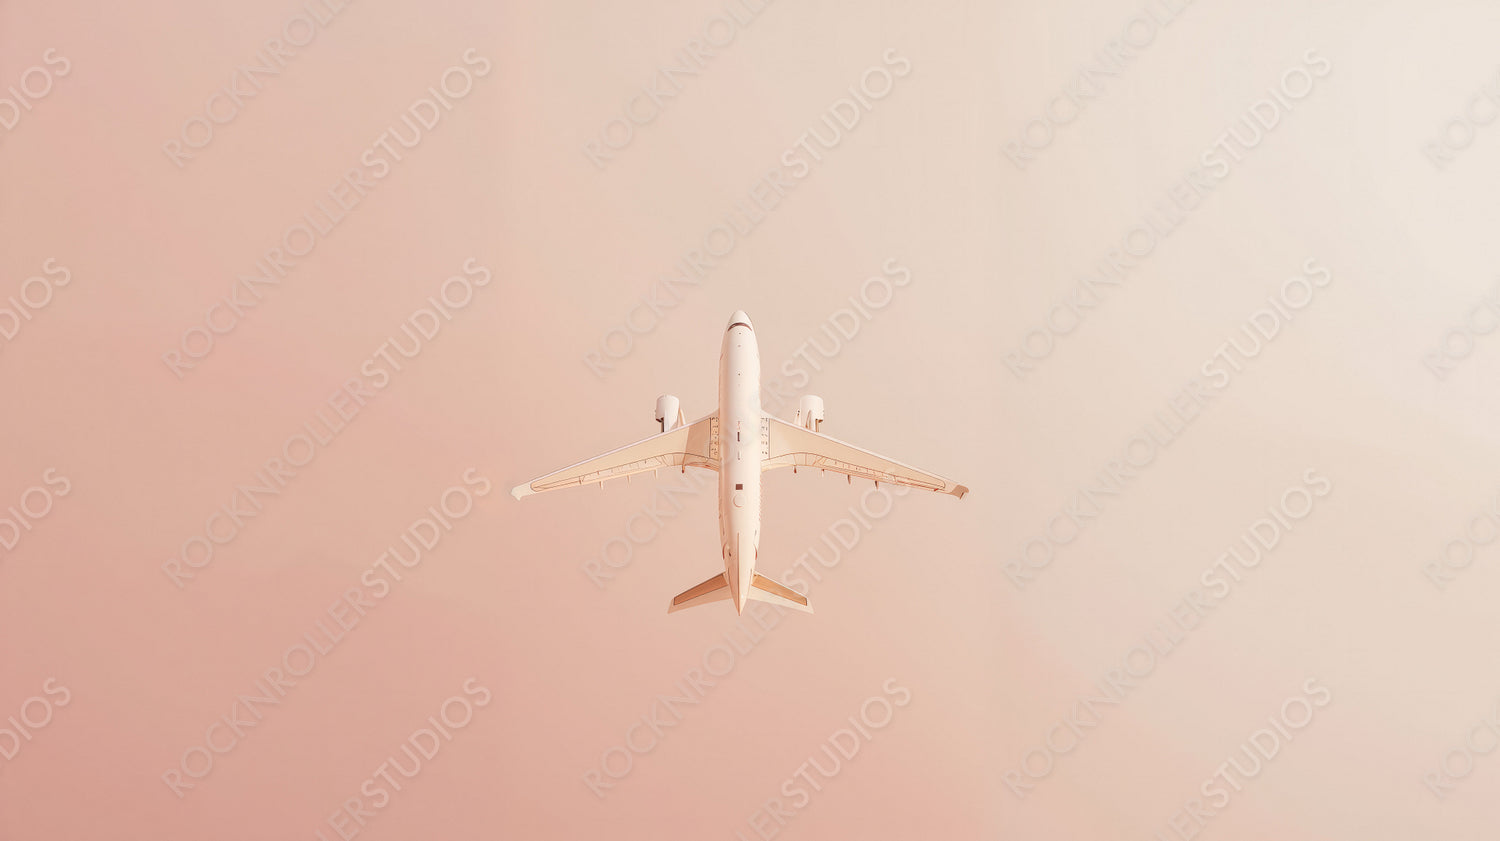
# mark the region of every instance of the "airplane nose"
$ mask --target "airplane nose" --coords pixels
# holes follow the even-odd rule
[[[753,331],[753,326],[747,314],[742,310],[738,310],[733,313],[726,329],[730,329],[737,324],[742,324]]]

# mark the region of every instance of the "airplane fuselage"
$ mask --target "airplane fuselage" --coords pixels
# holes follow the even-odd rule
[[[726,579],[737,611],[743,611],[755,573],[761,518],[762,460],[760,382],[761,368],[756,337],[748,319],[738,312],[724,335],[720,360],[718,409],[720,449],[719,491],[719,520]]]

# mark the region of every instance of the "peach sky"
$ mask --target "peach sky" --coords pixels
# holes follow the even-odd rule
[[[1493,229],[1500,132],[1476,97],[1495,87],[1500,10],[1473,3],[1113,0],[1032,3],[685,0],[632,4],[348,1],[0,5],[0,661],[0,836],[21,839],[101,838],[972,839],[1469,839],[1500,824],[1500,754],[1484,752],[1500,698],[1497,625],[1500,335],[1484,335],[1500,262]],[[656,395],[677,394],[689,420],[712,411],[720,336],[734,309],[753,317],[765,370],[825,399],[828,433],[969,485],[970,496],[873,496],[867,483],[780,471],[766,478],[761,565],[774,578],[807,563],[814,615],[736,614],[722,602],[667,616],[669,597],[719,570],[713,490],[681,491],[649,534],[642,516],[682,474],[512,500],[510,486],[651,433]],[[1121,67],[1021,168],[1002,150],[1114,42]],[[1005,361],[1114,254],[1130,269],[1019,375]],[[1234,371],[1214,355],[1255,316],[1304,286],[1312,291]],[[1291,86],[1272,128],[1221,165],[1207,157],[1226,129]],[[1226,551],[1290,506],[1273,548],[1233,583],[1210,572]],[[1207,780],[1280,722],[1274,756],[1221,803]],[[844,309],[898,275],[904,280],[835,348],[824,333]],[[642,305],[692,257],[703,274],[648,326]],[[1422,152],[1473,102],[1478,122],[1441,167]],[[695,68],[649,118],[645,91],[664,66]],[[1138,229],[1173,201],[1193,205],[1141,255]],[[416,567],[377,565],[407,534],[430,542]],[[1479,324],[1441,379],[1422,358]],[[803,136],[839,115],[858,122],[825,150]],[[437,749],[410,778],[390,772],[404,745]],[[1069,735],[1078,698],[1118,693]],[[1468,531],[1481,546],[1454,545],[1440,585],[1422,570]],[[1070,521],[1080,489],[1104,484],[1098,511]],[[862,522],[834,567],[828,547],[842,521]],[[1446,758],[1457,775],[1441,798],[1422,783]],[[858,752],[825,778],[807,764],[828,762],[853,737]],[[1164,654],[1161,625],[1196,617]],[[1024,567],[1046,536],[1057,536],[1047,566]],[[273,694],[249,723],[239,698]]]

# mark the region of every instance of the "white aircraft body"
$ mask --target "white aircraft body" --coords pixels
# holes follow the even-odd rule
[[[805,596],[756,572],[761,521],[762,473],[775,468],[807,466],[871,480],[953,494],[961,499],[969,488],[821,434],[818,430],[824,416],[822,400],[814,396],[801,397],[794,424],[763,414],[760,399],[760,360],[753,326],[744,311],[735,311],[725,332],[721,352],[717,411],[690,424],[685,422],[677,398],[666,394],[657,399],[656,419],[661,425],[661,433],[548,474],[512,489],[516,499],[550,490],[596,483],[670,466],[707,468],[719,472],[719,518],[724,571],[672,598],[668,613],[715,601],[732,600],[738,613],[752,599],[811,613]]]

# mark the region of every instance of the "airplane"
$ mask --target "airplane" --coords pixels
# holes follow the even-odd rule
[[[662,431],[655,435],[545,475],[511,490],[516,499],[552,490],[597,483],[671,466],[705,468],[719,472],[719,518],[724,571],[677,595],[669,602],[668,613],[716,601],[731,600],[740,614],[749,599],[811,613],[806,596],[756,571],[760,538],[762,473],[775,468],[805,466],[845,474],[850,482],[856,477],[950,494],[962,498],[969,488],[822,434],[819,429],[824,419],[823,401],[818,396],[802,396],[793,423],[763,414],[760,399],[760,360],[754,328],[744,311],[734,312],[726,329],[721,348],[717,411],[687,424],[677,398],[666,394],[657,398],[656,419]]]

